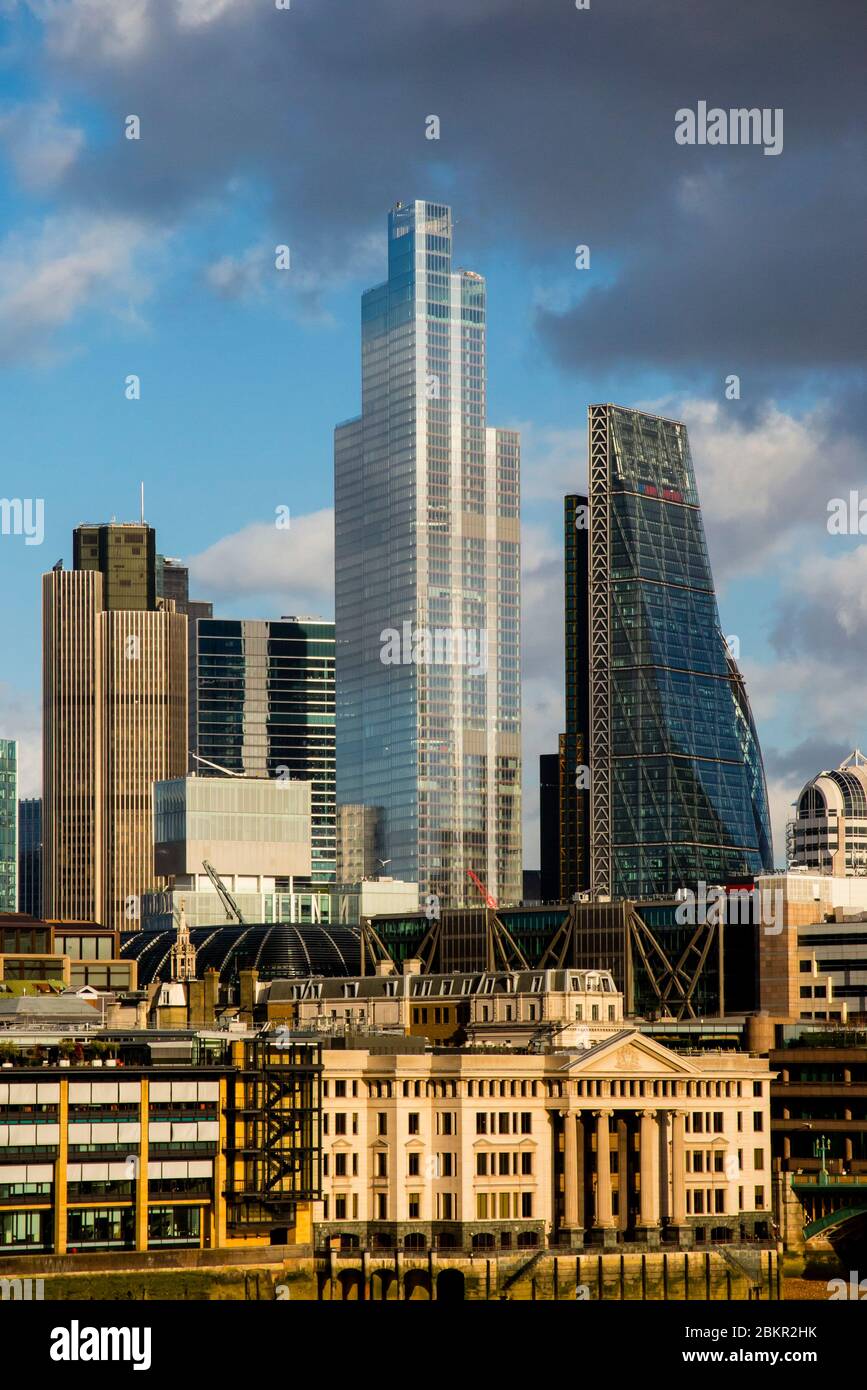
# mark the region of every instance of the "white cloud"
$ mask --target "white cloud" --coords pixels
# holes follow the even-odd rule
[[[25,188],[39,192],[49,188],[56,183],[76,160],[84,144],[84,133],[80,128],[63,124],[58,103],[54,100],[40,103],[21,104],[6,111],[0,118],[0,138],[5,144],[16,175]]]
[[[31,7],[45,27],[46,45],[52,56],[65,60],[81,60],[90,64],[95,59],[109,62],[126,61],[136,57],[146,46],[150,35],[152,14],[150,0],[30,0]]]
[[[19,745],[18,752],[18,797],[40,796],[42,785],[42,753],[40,707],[39,697],[35,693],[21,691],[7,682],[0,682],[0,738],[17,740]]]
[[[135,260],[147,238],[152,248],[154,236],[132,219],[71,216],[49,218],[32,233],[17,232],[0,247],[0,358],[38,357],[46,351],[52,335],[69,324],[76,314],[98,303],[128,317],[148,291],[148,284]]]
[[[252,596],[273,600],[281,614],[333,611],[333,512],[328,508],[316,512],[291,518],[289,529],[279,529],[275,523],[253,523],[222,539],[189,560],[190,572],[200,592],[216,599],[240,599]]]
[[[565,494],[586,491],[587,483],[587,432],[584,424],[570,430],[537,425],[529,421],[522,421],[510,427],[521,431],[521,478],[522,496],[527,501],[555,500],[561,504]]]

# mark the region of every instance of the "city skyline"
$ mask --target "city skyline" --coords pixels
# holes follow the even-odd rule
[[[599,399],[682,418],[690,431],[725,633],[737,636],[764,751],[778,852],[791,803],[806,779],[862,743],[863,658],[852,638],[861,608],[866,550],[857,532],[828,534],[828,504],[861,485],[864,425],[857,242],[864,182],[853,177],[857,77],[813,5],[797,3],[798,21],[775,31],[746,3],[725,7],[733,45],[713,44],[714,19],[679,25],[671,5],[632,14],[626,45],[616,15],[549,12],[531,34],[520,5],[479,14],[480,32],[502,47],[507,77],[468,73],[458,5],[445,4],[439,22],[462,56],[445,71],[419,40],[425,16],[405,17],[415,76],[440,94],[422,102],[391,68],[385,0],[331,29],[321,14],[303,16],[315,120],[301,169],[285,155],[294,137],[272,113],[293,110],[298,55],[275,47],[268,19],[216,4],[193,23],[176,8],[157,31],[149,2],[128,28],[104,0],[74,1],[47,27],[22,6],[4,17],[22,61],[10,80],[1,142],[5,215],[0,242],[0,321],[6,370],[0,388],[10,464],[4,491],[45,500],[44,545],[0,537],[0,583],[20,597],[8,616],[8,640],[17,657],[0,672],[0,734],[20,739],[22,794],[38,794],[38,578],[64,550],[68,531],[87,517],[137,516],[140,479],[165,552],[191,561],[196,591],[226,617],[275,617],[300,610],[331,618],[331,426],[357,408],[357,296],[383,272],[382,215],[397,197],[443,198],[458,210],[462,256],[486,276],[490,319],[489,417],[523,434],[525,847],[537,844],[537,759],[563,726],[561,624],[551,622],[551,595],[562,593],[561,497],[585,487],[584,407]],[[675,111],[699,98],[735,105],[764,81],[769,109],[786,108],[785,149],[771,160],[756,149],[677,144]],[[366,57],[388,79],[380,97],[362,76],[363,134],[346,102],[322,101],[347,55]],[[247,61],[265,73],[233,140],[205,139],[204,130],[222,130],[223,69],[243,88]],[[277,506],[292,508],[291,549],[272,527]],[[510,94],[545,71],[531,112]],[[811,100],[796,81],[802,44],[811,51]],[[215,62],[191,67],[191,34]],[[275,247],[291,247],[289,272],[274,270]],[[634,135],[624,148],[617,112],[627,111]],[[142,121],[138,142],[123,134],[130,111]],[[603,85],[598,51],[618,53]],[[439,141],[425,135],[429,112],[441,117]],[[554,168],[584,170],[584,180],[551,178]],[[140,376],[141,399],[126,399],[128,375]],[[740,399],[725,395],[731,375],[739,376]],[[590,265],[578,270],[576,248],[587,245]],[[823,677],[830,659],[838,670],[833,689]]]

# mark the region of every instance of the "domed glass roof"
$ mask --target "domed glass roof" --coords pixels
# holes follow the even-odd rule
[[[216,969],[222,983],[235,982],[241,969],[257,969],[262,980],[316,976],[339,977],[358,974],[360,969],[360,933],[358,928],[338,925],[275,923],[190,928],[190,942],[196,950],[196,975],[200,979],[208,969]],[[173,928],[131,932],[122,938],[121,956],[137,960],[139,987],[170,978],[170,952],[177,936]]]

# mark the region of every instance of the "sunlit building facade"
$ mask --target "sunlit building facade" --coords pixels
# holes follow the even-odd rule
[[[515,432],[486,427],[486,292],[484,279],[473,271],[452,271],[452,215],[444,205],[418,201],[391,209],[388,226],[388,279],[362,298],[362,416],[338,426],[335,436],[335,532],[338,803],[381,808],[382,856],[391,873],[454,906],[478,898],[466,872],[472,869],[500,901],[518,901],[521,895],[519,438]]]

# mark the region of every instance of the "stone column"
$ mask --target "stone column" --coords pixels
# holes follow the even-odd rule
[[[609,1122],[612,1111],[607,1110],[593,1111],[596,1122],[596,1182],[594,1224],[596,1232],[601,1238],[603,1244],[616,1244],[616,1231],[612,1213],[612,1195],[610,1161]]]
[[[640,1112],[640,1212],[637,1236],[647,1244],[658,1245],[660,1237],[659,1167],[659,1130],[656,1110],[648,1109]]]
[[[583,1140],[583,1129],[580,1119],[574,1114],[567,1111],[561,1112],[564,1127],[564,1207],[563,1228],[568,1234],[568,1243],[572,1248],[583,1245],[583,1226],[580,1196],[580,1183],[583,1179],[583,1155],[578,1149]]]
[[[574,1229],[578,1221],[577,1160],[576,1130],[574,1117],[568,1112],[562,1112],[564,1122],[564,1184],[565,1192],[564,1225],[569,1230]]]
[[[688,1234],[686,1204],[685,1118],[685,1113],[681,1110],[674,1110],[672,1114],[672,1225],[679,1233],[681,1244],[688,1244]]]

